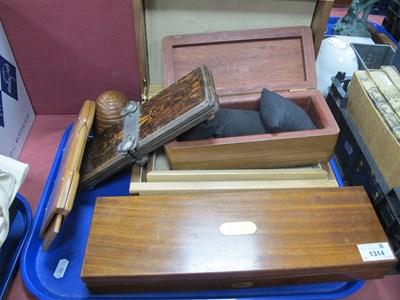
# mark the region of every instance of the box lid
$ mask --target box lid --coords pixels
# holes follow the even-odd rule
[[[140,107],[133,105],[133,109],[126,114],[123,121],[110,126],[96,136],[90,141],[84,154],[80,171],[80,189],[90,189],[100,182],[126,167],[134,162],[141,164],[145,163],[145,156],[159,147],[175,138],[184,132],[213,116],[219,108],[218,98],[216,94],[212,76],[208,68],[203,65],[190,71],[172,85],[166,88],[147,102],[142,103]]]
[[[315,60],[311,28],[304,26],[292,27],[247,30],[168,36],[163,39],[164,86],[168,86],[192,69],[202,64],[207,65],[213,73],[217,94],[221,97],[241,94],[260,93],[263,87],[276,91],[316,88],[316,77]]]
[[[381,276],[397,262],[389,247],[386,259],[379,261],[365,260],[358,246],[371,243],[389,244],[367,195],[362,187],[341,188],[272,190],[259,192],[169,195],[97,198],[81,274],[83,281],[89,286],[130,286],[133,290],[147,289],[154,290],[165,288],[198,289],[202,287],[208,289],[213,287],[224,288],[233,287],[230,283],[241,282],[282,285],[289,283],[291,277],[297,284],[305,281],[308,275],[315,282],[326,280],[363,277],[362,272],[367,276]]]

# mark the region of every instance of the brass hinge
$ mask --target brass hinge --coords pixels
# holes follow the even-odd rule
[[[305,91],[309,90],[305,88],[302,88],[298,89],[289,89],[289,92],[297,92],[301,91]]]
[[[141,97],[143,102],[147,102],[145,101],[149,100],[149,92],[148,83],[146,79],[144,77],[142,80],[143,93],[142,91]]]

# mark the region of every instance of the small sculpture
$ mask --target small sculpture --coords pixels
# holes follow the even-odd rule
[[[104,92],[97,97],[96,101],[96,109],[95,122],[94,126],[95,134],[98,134],[110,126],[121,120],[122,118],[120,114],[123,109],[127,104],[128,100],[127,96],[120,92],[115,90],[110,90]]]
[[[370,13],[374,4],[379,0],[353,0],[345,16],[340,18],[334,25],[332,32],[336,35],[352,36],[371,37],[371,33],[367,30],[367,20]],[[362,11],[362,15],[361,19],[358,17]]]

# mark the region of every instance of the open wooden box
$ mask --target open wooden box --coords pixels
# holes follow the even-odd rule
[[[171,169],[221,169],[270,168],[296,166],[325,162],[331,158],[338,137],[339,129],[321,93],[316,88],[316,73],[312,34],[309,27],[297,26],[298,27],[275,28],[183,35],[166,37],[163,41],[164,86],[168,86],[192,69],[201,64],[206,64],[212,71],[221,108],[229,108],[253,110],[259,110],[259,104],[262,88],[267,88],[280,94],[302,107],[308,114],[318,129],[313,130],[210,139],[193,141],[179,141],[175,140],[164,145]]]

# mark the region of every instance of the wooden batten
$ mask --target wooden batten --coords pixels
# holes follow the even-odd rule
[[[236,169],[214,170],[171,170],[164,152],[160,147],[151,157],[149,162],[144,166],[133,165],[129,192],[134,195],[143,195],[197,193],[245,191],[280,189],[289,189],[319,187],[337,187],[338,184],[329,163],[298,167],[271,169]]]

